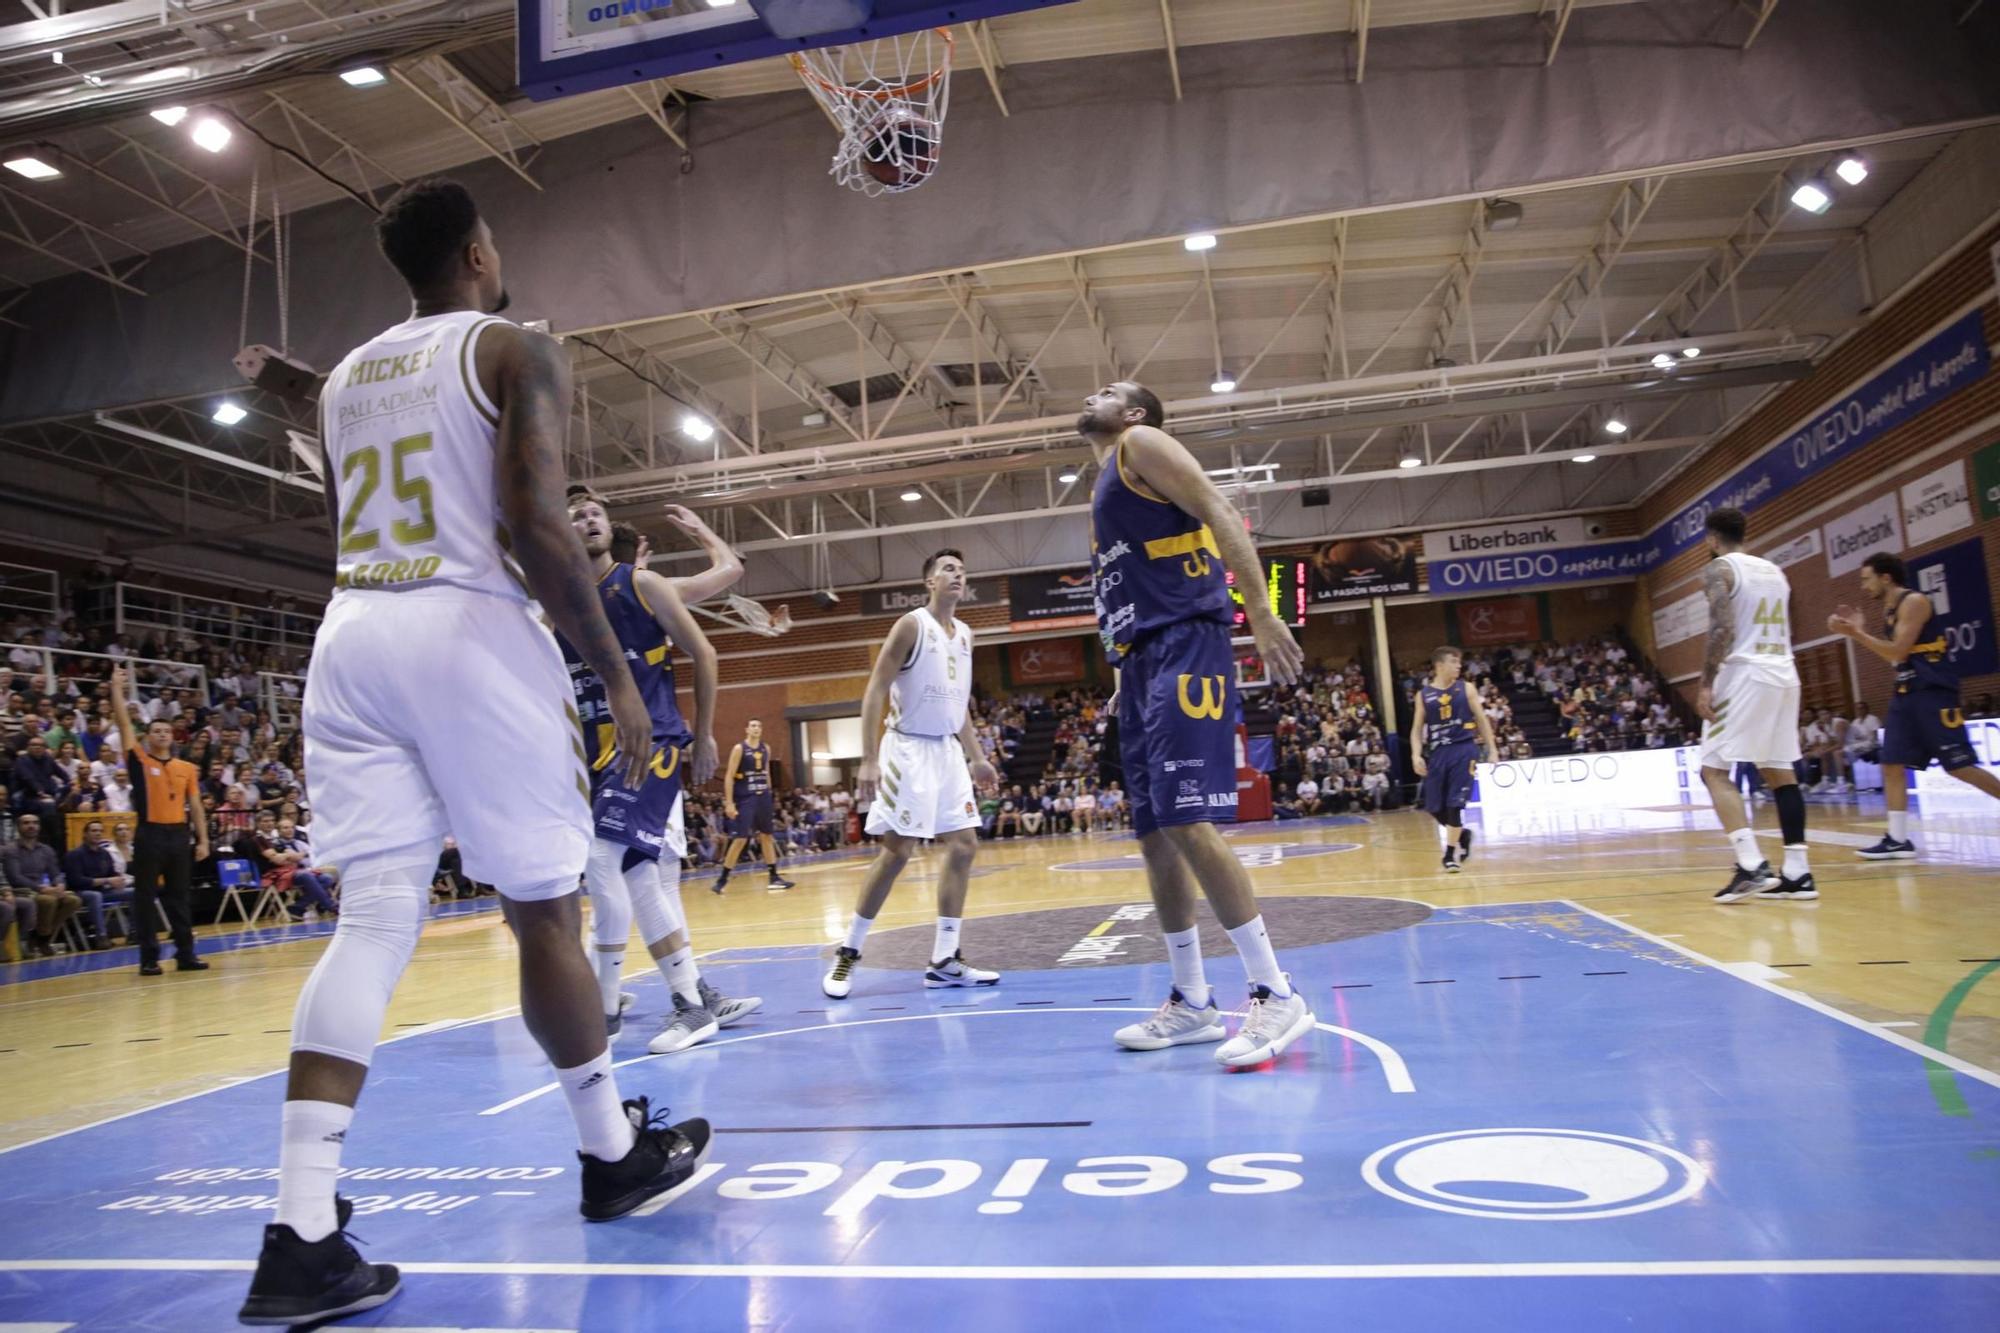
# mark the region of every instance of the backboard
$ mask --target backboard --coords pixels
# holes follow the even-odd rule
[[[533,100],[545,100],[827,46],[841,45],[1075,2],[1071,0],[804,0],[727,0],[712,7],[708,0],[518,0],[518,84]],[[861,21],[804,36],[779,37],[761,14],[781,6],[795,13],[838,14]]]

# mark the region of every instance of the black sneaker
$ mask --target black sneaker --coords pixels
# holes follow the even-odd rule
[[[1918,854],[1913,842],[1907,839],[1897,840],[1885,835],[1882,839],[1868,847],[1857,850],[1857,855],[1863,859],[1874,860],[1903,859],[1915,859]]]
[[[1713,895],[1712,900],[1717,903],[1733,903],[1766,889],[1775,887],[1782,881],[1765,861],[1754,870],[1745,870],[1739,865],[1735,867],[1731,881]]]
[[[157,962],[141,963],[138,974],[145,977],[155,977],[163,975],[163,970]]]
[[[211,964],[196,958],[184,961],[176,959],[176,971],[197,971],[210,970]]]
[[[581,1215],[588,1221],[599,1222],[619,1218],[690,1179],[708,1154],[713,1133],[707,1120],[697,1118],[670,1125],[665,1120],[665,1108],[653,1113],[649,1098],[641,1097],[624,1101],[625,1112],[638,1134],[635,1144],[623,1159],[611,1163],[579,1152],[582,1175]]]
[[[711,885],[711,891],[718,896],[723,894],[731,872],[725,867]]]
[[[1473,831],[1469,828],[1461,828],[1458,840],[1458,862],[1462,866],[1469,862],[1473,841]]]
[[[1460,864],[1453,850],[1448,848],[1443,852],[1442,861],[1442,868],[1449,873],[1458,873],[1460,869]]]
[[[780,892],[792,889],[795,886],[794,882],[781,876],[774,869],[769,876],[767,892]]]
[[[400,1288],[399,1270],[392,1265],[368,1263],[359,1256],[345,1230],[353,1208],[348,1199],[336,1198],[337,1229],[317,1242],[303,1242],[289,1225],[271,1223],[264,1227],[263,1245],[249,1293],[238,1315],[240,1324],[288,1326],[338,1318],[372,1309],[392,1299]]]
[[[1798,878],[1781,877],[1778,885],[1760,890],[1755,895],[1758,899],[1773,900],[1806,901],[1818,900],[1819,895],[1812,874],[1808,872]]]

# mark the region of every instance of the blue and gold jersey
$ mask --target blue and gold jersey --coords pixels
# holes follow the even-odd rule
[[[744,742],[741,747],[742,751],[731,798],[739,803],[747,797],[766,794],[771,790],[770,757],[769,747],[761,743],[754,745]]]
[[[1908,655],[1895,669],[1895,688],[1898,695],[1921,690],[1958,693],[1961,678],[1948,662],[1949,646],[1944,623],[1928,597],[1924,597],[1922,610],[1926,618]],[[1908,607],[1912,615],[1918,611],[1907,591],[1899,601],[1895,612],[1885,613],[1885,637],[1893,640],[1896,632],[1896,617]]]
[[[598,583],[604,611],[621,646],[629,669],[652,718],[654,742],[663,748],[677,749],[690,743],[693,735],[678,707],[670,653],[672,645],[636,587],[632,565],[615,563]],[[603,682],[559,632],[557,640],[568,668],[587,750],[591,754],[594,771],[607,768],[615,748],[615,728]]]
[[[1213,532],[1172,502],[1140,492],[1124,475],[1122,438],[1109,465],[1102,469],[1092,499],[1092,531],[1096,613],[1106,654],[1113,663],[1121,661],[1138,638],[1169,625],[1194,620],[1231,621],[1231,606],[1225,569]]]
[[[1462,679],[1441,690],[1426,682],[1421,688],[1420,694],[1425,716],[1424,741],[1426,752],[1434,752],[1452,745],[1475,742],[1478,738],[1477,727],[1468,702],[1466,684]]]

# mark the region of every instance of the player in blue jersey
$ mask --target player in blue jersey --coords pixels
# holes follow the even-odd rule
[[[1222,1041],[1216,1059],[1226,1067],[1245,1067],[1274,1058],[1313,1026],[1313,1015],[1276,960],[1247,872],[1212,824],[1236,814],[1235,732],[1238,710],[1226,567],[1244,589],[1262,585],[1257,556],[1242,521],[1184,446],[1160,429],[1164,415],[1157,396],[1133,382],[1118,382],[1087,398],[1077,429],[1093,447],[1101,472],[1092,499],[1095,588],[1100,635],[1119,676],[1113,706],[1132,817],[1173,969],[1174,989],[1152,1018],[1119,1030],[1114,1038],[1127,1049],[1152,1050],[1183,1044]],[[1193,905],[1198,885],[1243,958],[1252,993],[1248,1015],[1234,1038],[1228,1036],[1204,973]],[[1245,601],[1249,627],[1272,682],[1285,685],[1297,679],[1304,654],[1264,598]]]
[[[673,996],[674,1015],[648,1045],[655,1055],[684,1050],[758,1009],[761,999],[725,997],[699,975],[679,891],[680,858],[686,852],[682,813],[684,779],[691,775],[697,785],[712,777],[717,761],[711,728],[717,683],[716,654],[686,608],[681,583],[613,559],[614,529],[602,498],[582,487],[570,488],[570,518],[592,563],[600,597],[652,719],[654,750],[643,783],[634,789],[606,779],[617,771],[618,747],[606,724],[602,683],[566,642],[562,642],[592,775],[593,836],[585,874],[592,901],[593,957],[608,1030],[617,1035],[626,998],[619,986],[633,919]],[[678,646],[692,661],[694,716],[692,728],[678,707],[671,653]],[[691,594],[708,595],[734,580],[733,555],[688,582]],[[692,514],[675,506],[668,516],[683,531],[712,537]]]
[[[1908,767],[1924,768],[1935,758],[1950,776],[1999,799],[2000,780],[1980,766],[1965,731],[1958,674],[1949,661],[1949,645],[1942,620],[1928,595],[1908,588],[1906,562],[1895,556],[1879,552],[1865,558],[1860,576],[1864,595],[1879,602],[1884,612],[1885,638],[1868,634],[1862,612],[1844,604],[1829,617],[1828,628],[1853,640],[1895,668],[1895,691],[1886,720],[1880,754],[1888,828],[1883,839],[1857,853],[1866,860],[1913,859],[1918,851],[1908,836]]]
[[[1432,677],[1419,689],[1411,731],[1415,741],[1413,764],[1421,778],[1420,805],[1438,821],[1445,871],[1455,873],[1469,860],[1473,837],[1471,829],[1463,827],[1462,813],[1471,796],[1475,767],[1483,747],[1486,763],[1498,762],[1494,735],[1476,690],[1461,679],[1462,653],[1455,647],[1441,646],[1431,654]]]
[[[724,814],[729,823],[730,841],[727,845],[720,874],[711,886],[713,892],[721,895],[752,835],[756,837],[767,867],[769,892],[783,891],[794,887],[793,882],[782,877],[778,870],[778,852],[773,838],[775,799],[770,749],[763,741],[762,721],[755,718],[748,720],[744,740],[731,749],[724,778]]]

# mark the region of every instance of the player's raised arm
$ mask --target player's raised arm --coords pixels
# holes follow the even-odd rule
[[[856,775],[856,800],[872,799],[879,776],[880,744],[893,680],[916,648],[920,630],[914,615],[906,615],[898,620],[877,657],[864,693],[862,712],[862,734],[863,756]]]
[[[1896,667],[1907,659],[1919,637],[1932,609],[1927,595],[1913,590],[1906,590],[1890,613],[1894,622],[1893,638],[1884,639],[1867,632],[1862,612],[1850,606],[1842,605],[1829,617],[1828,627],[1832,632],[1844,635],[1891,665]],[[1902,611],[1912,597],[1923,601],[1923,615],[1903,615]]]
[[[1238,588],[1248,590],[1262,587],[1263,579],[1256,551],[1238,514],[1183,445],[1160,429],[1142,425],[1132,427],[1124,436],[1125,465],[1149,487],[1207,525]],[[1244,601],[1248,623],[1273,682],[1285,685],[1297,680],[1303,660],[1302,650],[1262,596],[1245,596]]]
[[[710,558],[710,567],[698,573],[669,579],[685,603],[692,605],[724,593],[742,577],[744,568],[741,558],[691,510],[679,504],[667,504],[662,513],[674,528],[695,541]]]
[[[678,580],[667,579],[644,570],[635,570],[635,585],[641,592],[643,604],[652,610],[659,627],[691,657],[694,706],[691,722],[694,735],[693,784],[699,786],[710,780],[717,768],[717,747],[713,732],[718,681],[717,654],[683,602],[677,588]]]
[[[603,681],[626,766],[626,785],[638,786],[652,754],[650,718],[601,603],[583,546],[578,542],[567,513],[564,445],[572,396],[569,364],[558,344],[545,335],[503,324],[490,327],[478,344],[482,373],[490,362],[501,414],[495,442],[496,491],[515,555],[529,587],[553,623]]]

